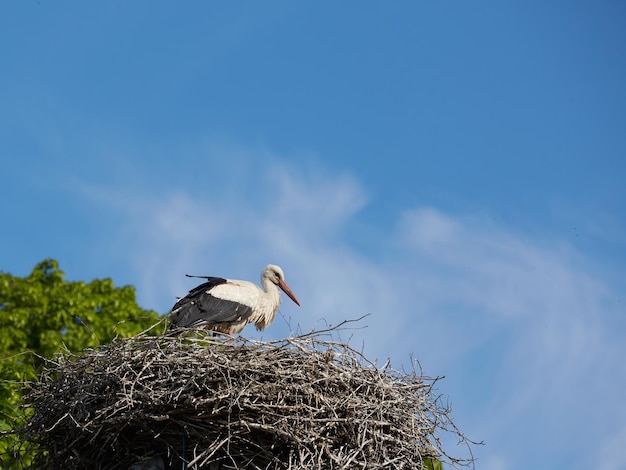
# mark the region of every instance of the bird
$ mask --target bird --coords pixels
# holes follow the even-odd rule
[[[250,323],[254,323],[257,330],[262,330],[273,322],[281,301],[279,287],[297,306],[301,305],[286,282],[283,270],[278,266],[270,264],[261,271],[261,281],[262,289],[254,283],[248,281],[227,279],[219,277],[201,276],[186,276],[207,279],[204,283],[189,291],[187,295],[178,299],[170,311],[170,329],[174,330],[182,328],[203,328],[230,335],[238,334]]]

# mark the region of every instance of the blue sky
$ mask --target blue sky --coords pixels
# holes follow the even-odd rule
[[[276,321],[262,336],[276,338],[368,314],[365,328],[345,334],[372,359],[390,357],[397,368],[409,367],[412,354],[429,375],[446,375],[438,388],[452,403],[454,420],[469,437],[487,444],[474,449],[478,469],[525,470],[530,459],[544,469],[584,469],[600,461],[603,469],[626,469],[625,341],[626,233],[626,89],[624,3],[616,1],[414,2],[209,2],[115,1],[94,3],[39,1],[8,2],[0,6],[0,147],[2,154],[0,270],[24,276],[46,256],[58,259],[69,280],[112,277],[118,285],[134,284],[141,306],[166,313],[176,297],[195,285],[185,272],[255,280],[266,263],[280,264],[303,307],[299,309],[286,300]]]

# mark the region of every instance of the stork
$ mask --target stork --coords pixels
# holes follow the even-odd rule
[[[273,322],[281,300],[279,288],[299,306],[299,302],[285,281],[284,273],[280,267],[270,264],[261,272],[261,281],[262,289],[252,282],[205,276],[187,276],[205,278],[206,282],[192,289],[188,294],[177,301],[171,311],[171,329],[182,328],[195,328],[200,327],[232,335],[241,332],[248,323],[255,323],[257,330],[262,330]]]

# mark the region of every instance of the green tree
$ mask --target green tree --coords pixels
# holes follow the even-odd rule
[[[23,424],[25,416],[19,407],[23,382],[36,378],[46,359],[63,350],[77,351],[109,342],[115,337],[128,337],[143,331],[159,321],[157,312],[142,309],[136,304],[135,289],[131,286],[115,287],[111,279],[97,279],[88,283],[81,281],[71,282],[65,280],[56,260],[48,259],[37,264],[31,273],[23,278],[0,272],[0,432],[12,430]],[[14,460],[9,451],[15,444],[12,434],[0,435],[0,467],[12,467]]]
[[[431,458],[425,458],[423,463],[424,465],[424,470],[443,470],[443,464],[441,461]]]

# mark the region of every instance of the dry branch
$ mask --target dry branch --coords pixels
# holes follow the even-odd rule
[[[22,434],[25,442],[40,450],[36,468],[77,469],[124,469],[150,458],[162,459],[168,468],[333,469],[421,469],[424,457],[446,457],[435,434],[446,427],[464,438],[453,425],[446,410],[433,395],[432,386],[436,380],[414,373],[404,374],[385,366],[381,370],[346,344],[327,338],[325,332],[270,342],[256,342],[241,338],[227,342],[219,337],[198,336],[192,337],[142,336],[115,340],[110,344],[75,355],[67,353],[49,364],[38,381],[30,385],[24,401],[34,412]]]

